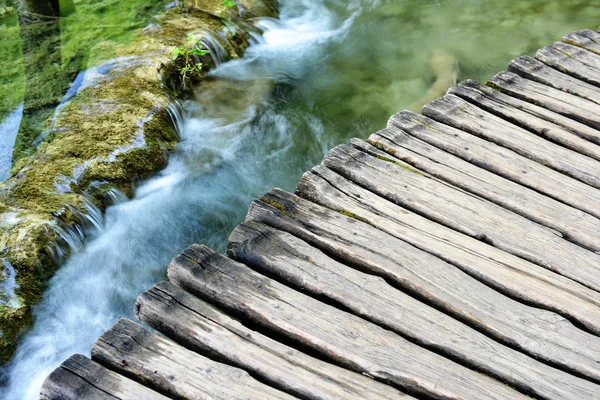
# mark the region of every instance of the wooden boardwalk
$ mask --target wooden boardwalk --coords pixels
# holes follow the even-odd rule
[[[468,80],[450,89],[447,95],[423,107],[423,115],[402,111],[391,118],[386,129],[332,150],[319,165],[303,176],[294,195],[275,188],[252,204],[245,221],[232,232],[226,257],[200,245],[191,246],[171,262],[168,282],[161,282],[138,298],[134,315],[156,332],[130,320],[121,320],[95,342],[91,359],[75,354],[47,378],[41,399],[249,399],[372,400],[421,398],[442,399],[600,399],[600,33],[589,30],[573,33],[531,57],[518,58],[485,85]]]

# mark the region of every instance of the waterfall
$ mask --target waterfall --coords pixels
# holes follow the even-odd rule
[[[131,200],[125,200],[122,194],[111,192],[115,204],[107,208],[104,216],[90,203],[87,214],[80,216],[87,224],[60,232],[62,244],[55,244],[56,257],[65,259],[65,242],[71,255],[51,280],[42,300],[34,309],[35,323],[21,341],[13,359],[5,368],[6,387],[0,391],[0,397],[8,399],[36,399],[45,377],[72,353],[89,354],[94,341],[120,317],[131,317],[136,296],[166,276],[166,267],[173,257],[192,243],[199,242],[223,251],[230,231],[242,221],[250,201],[275,185],[291,189],[304,170],[317,161],[334,142],[325,141],[324,128],[319,119],[309,116],[299,125],[308,127],[308,134],[299,134],[298,116],[282,112],[269,94],[275,85],[302,78],[304,66],[318,63],[323,57],[323,43],[341,38],[350,25],[317,1],[281,2],[281,19],[260,20],[256,23],[264,33],[260,39],[256,36],[245,57],[235,61],[223,62],[220,39],[207,35],[203,44],[211,50],[217,67],[211,74],[214,78],[210,82],[224,82],[222,87],[208,85],[198,91],[199,101],[174,102],[169,111],[181,140],[172,153],[167,167],[139,187]],[[222,101],[205,98],[224,88],[235,90],[235,98]]]

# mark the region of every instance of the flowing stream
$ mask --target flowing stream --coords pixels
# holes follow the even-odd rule
[[[166,276],[166,266],[177,253],[196,241],[223,252],[230,231],[243,220],[250,201],[275,186],[292,191],[303,172],[318,163],[327,150],[352,137],[364,137],[382,127],[393,112],[410,107],[415,109],[431,94],[439,96],[434,86],[442,79],[446,86],[460,78],[484,79],[503,69],[511,58],[534,51],[571,30],[594,26],[600,20],[595,1],[572,1],[568,7],[561,1],[404,0],[392,2],[369,0],[280,0],[280,18],[256,22],[264,31],[242,59],[222,64],[211,74],[216,78],[200,88],[196,101],[182,102],[173,113],[182,140],[172,153],[167,168],[141,185],[131,200],[115,194],[115,204],[107,209],[105,216],[96,218],[97,227],[79,253],[72,255],[51,280],[42,302],[35,309],[35,325],[21,340],[15,356],[4,370],[6,385],[0,391],[1,399],[35,399],[46,375],[74,352],[88,355],[95,339],[120,317],[131,317],[136,296]]]

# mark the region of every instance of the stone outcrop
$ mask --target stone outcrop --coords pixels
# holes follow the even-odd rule
[[[79,76],[57,109],[34,155],[21,158],[13,165],[11,178],[0,184],[0,359],[7,360],[13,352],[15,339],[32,320],[31,307],[40,300],[45,284],[68,255],[70,249],[82,241],[91,220],[90,213],[99,214],[107,205],[111,188],[116,188],[128,195],[132,195],[137,183],[165,166],[169,151],[179,140],[169,114],[169,108],[176,99],[191,95],[191,88],[182,81],[179,64],[168,56],[174,46],[184,46],[189,35],[200,41],[210,33],[222,44],[226,59],[239,58],[247,44],[247,34],[239,30],[231,31],[237,18],[275,15],[276,6],[272,1],[242,0],[233,7],[220,0],[185,0],[182,7],[175,7],[158,16],[158,24],[140,30],[131,44],[113,49],[119,57]],[[204,64],[202,70],[191,78],[196,92],[201,91],[201,82],[213,64],[212,55],[208,54],[193,59]]]

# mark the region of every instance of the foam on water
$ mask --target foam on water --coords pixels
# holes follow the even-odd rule
[[[182,140],[172,153],[167,168],[138,188],[133,199],[108,207],[102,227],[97,223],[97,232],[87,239],[85,247],[71,257],[51,280],[42,301],[34,310],[35,324],[22,340],[13,359],[4,372],[8,383],[0,392],[0,398],[20,400],[38,398],[41,385],[48,374],[74,352],[89,355],[93,342],[120,317],[131,316],[136,296],[165,277],[167,264],[179,252],[195,241],[223,251],[229,233],[243,218],[251,200],[276,185],[292,190],[303,170],[315,162],[332,144],[325,139],[320,121],[307,115],[306,123],[311,129],[309,137],[296,135],[297,129],[290,116],[280,114],[268,98],[263,97],[258,104],[249,104],[235,120],[220,115],[195,102],[182,103],[180,112],[172,112]],[[228,79],[263,80],[267,78],[280,81],[301,76],[304,65],[317,62],[322,55],[324,42],[341,39],[352,20],[333,13],[319,1],[290,2],[281,2],[281,20],[264,20],[259,23],[265,34],[243,59],[223,64],[214,72],[215,76]],[[349,15],[359,9],[355,5]]]

